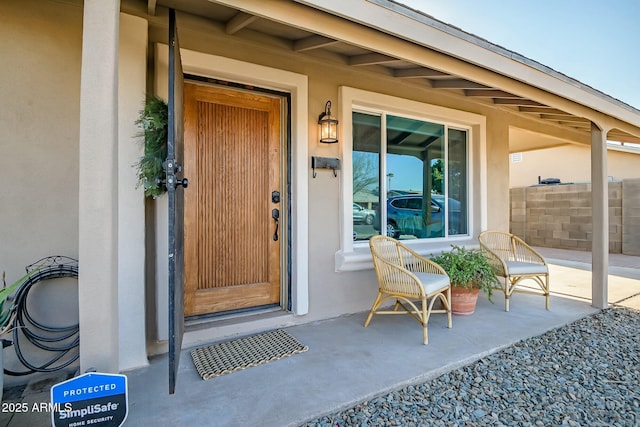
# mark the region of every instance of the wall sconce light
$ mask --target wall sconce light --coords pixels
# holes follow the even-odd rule
[[[319,115],[318,123],[320,128],[320,142],[325,143],[338,143],[338,121],[335,117],[331,116],[331,101],[327,101],[324,112]]]

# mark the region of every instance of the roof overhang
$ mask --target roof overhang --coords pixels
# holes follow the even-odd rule
[[[389,0],[352,0],[347,2],[343,0],[294,0],[308,5],[393,35],[476,65],[496,73],[544,90],[598,111],[611,115],[640,128],[640,110],[537,62],[460,29],[437,20],[425,14]]]
[[[565,98],[581,103],[598,111],[604,110],[615,112],[623,119],[640,127],[640,110],[533,60],[431,17],[394,1],[386,0],[354,0],[347,2],[339,0],[295,0],[295,1],[336,13],[348,19],[438,51],[495,72],[540,88],[551,91]]]
[[[398,79],[410,79],[433,89],[458,94],[476,102],[485,103],[566,131],[585,136],[589,134],[592,122],[607,132],[610,140],[640,143],[640,110],[536,62],[391,0],[290,0],[286,1],[242,0],[148,0],[149,13],[154,13],[158,6],[172,7],[197,16],[202,16],[222,24],[227,34],[240,37],[247,31],[275,38],[290,46],[293,53],[304,55],[322,54],[337,58],[346,66],[380,72]]]

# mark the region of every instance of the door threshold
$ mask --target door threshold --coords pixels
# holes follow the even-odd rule
[[[254,316],[262,316],[266,314],[277,312],[285,312],[279,305],[270,305],[261,307],[246,309],[235,310],[219,313],[205,315],[193,316],[185,318],[185,330],[190,330],[192,327],[197,329],[199,325],[222,322],[229,320],[234,321],[242,321],[243,318]]]
[[[260,309],[247,312],[237,313],[205,318],[185,320],[185,330],[183,340],[183,349],[209,343],[262,332],[275,329],[292,326],[296,324],[295,317],[293,313],[285,311],[280,307],[267,307]]]

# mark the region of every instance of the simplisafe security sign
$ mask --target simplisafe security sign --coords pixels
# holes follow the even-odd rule
[[[127,416],[128,411],[127,380],[126,376],[117,374],[88,373],[55,385],[51,388],[52,416],[52,426],[59,427],[100,426],[118,427],[122,426]]]

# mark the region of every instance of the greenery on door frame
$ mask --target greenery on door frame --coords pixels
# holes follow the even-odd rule
[[[155,198],[167,191],[164,181],[165,173],[163,167],[163,163],[167,157],[168,131],[168,107],[166,102],[157,96],[148,96],[145,102],[144,108],[139,112],[139,116],[135,123],[142,129],[142,133],[138,137],[143,139],[144,145],[144,155],[133,165],[137,170],[137,176],[138,180],[137,187],[143,186],[145,196]]]

